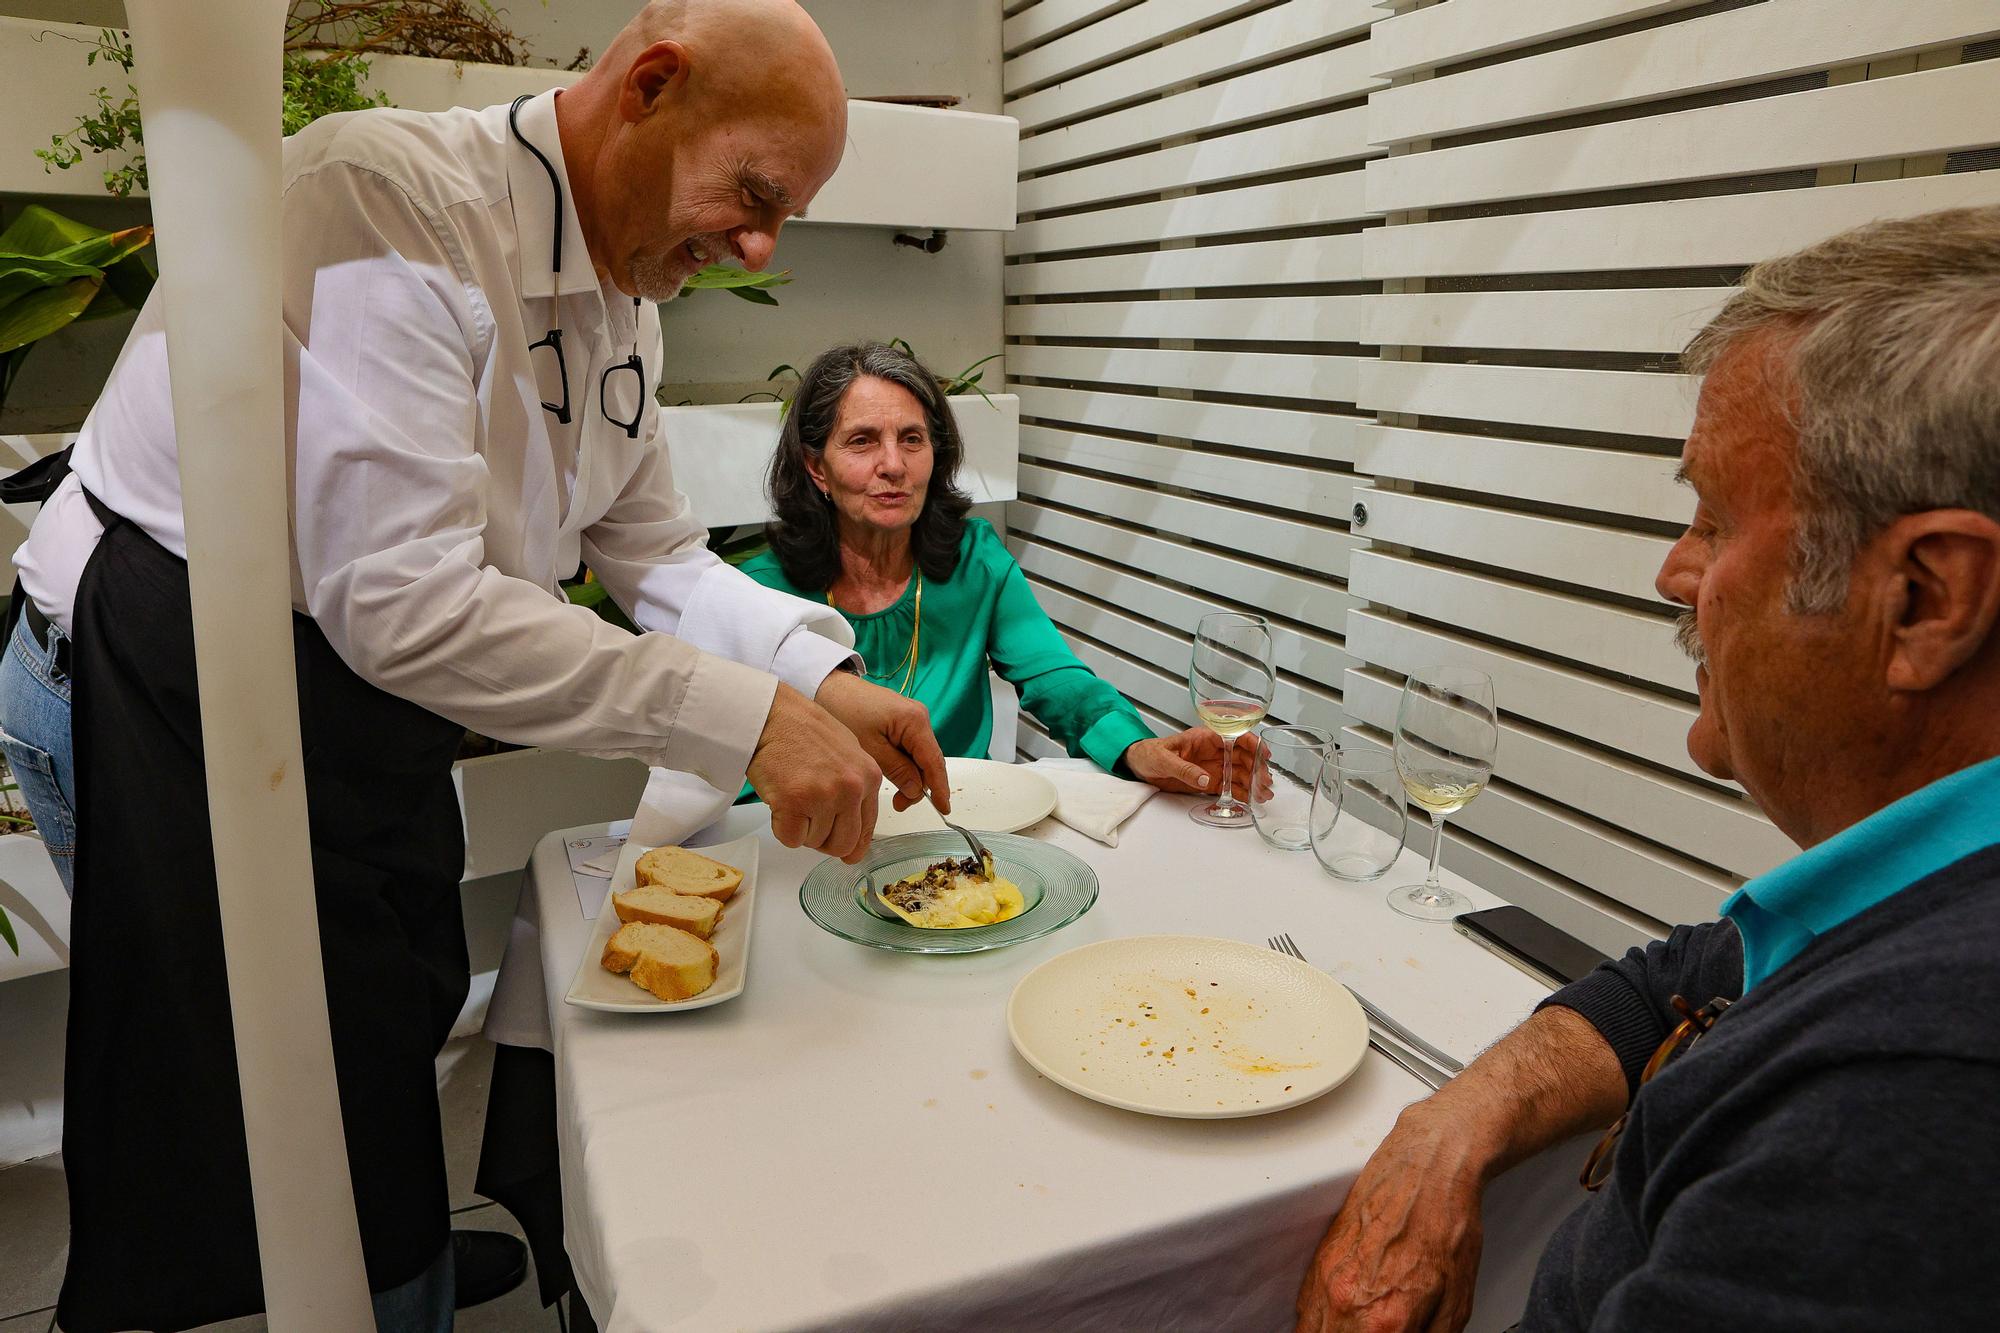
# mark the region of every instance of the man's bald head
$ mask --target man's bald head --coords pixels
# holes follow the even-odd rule
[[[837,65],[821,31],[795,0],[653,0],[617,36],[591,71],[559,96],[557,109],[565,162],[594,264],[623,291],[664,300],[702,263],[734,259],[751,269],[767,265],[783,220],[802,211],[837,166],[845,140],[846,100]]]

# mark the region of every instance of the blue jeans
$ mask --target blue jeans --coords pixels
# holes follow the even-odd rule
[[[74,748],[71,740],[71,680],[56,662],[63,631],[50,624],[48,647],[37,642],[23,615],[0,658],[0,745],[65,887],[72,894],[76,840]],[[449,1241],[425,1272],[397,1287],[372,1296],[378,1333],[449,1333],[454,1321],[454,1249]]]
[[[57,665],[57,648],[63,643],[62,631],[51,624],[49,647],[37,643],[23,615],[0,658],[0,746],[66,890],[72,893],[76,834],[74,760],[71,732],[71,686],[69,676]]]

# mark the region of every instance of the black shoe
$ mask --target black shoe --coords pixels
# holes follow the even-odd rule
[[[470,1230],[452,1230],[451,1237],[454,1253],[455,1309],[463,1309],[493,1300],[515,1289],[525,1280],[528,1266],[527,1246],[514,1236],[498,1232]]]

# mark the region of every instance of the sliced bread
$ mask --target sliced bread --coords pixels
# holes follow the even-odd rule
[[[638,885],[658,885],[677,893],[726,901],[736,892],[742,881],[742,871],[682,847],[667,846],[653,849],[640,856],[634,869]]]
[[[632,890],[613,895],[614,910],[621,923],[643,922],[674,926],[706,939],[712,935],[721,912],[721,904],[714,899],[678,893],[659,885],[641,885]]]
[[[709,988],[714,982],[719,958],[713,946],[703,939],[673,926],[640,922],[622,924],[607,942],[601,965],[614,973],[628,974],[631,980],[664,1001],[688,1000]]]

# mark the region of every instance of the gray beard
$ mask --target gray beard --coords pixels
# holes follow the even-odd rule
[[[635,256],[629,266],[630,276],[637,290],[634,294],[643,299],[658,302],[671,301],[679,295],[686,279],[677,273],[677,262],[671,257],[674,251],[666,254],[643,254]]]

